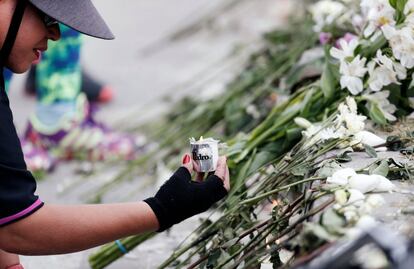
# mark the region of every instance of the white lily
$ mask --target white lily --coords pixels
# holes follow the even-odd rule
[[[344,134],[333,129],[328,127],[321,130],[319,134],[320,138],[324,141],[331,139],[339,138],[343,137]]]
[[[390,121],[394,121],[397,119],[393,114],[397,109],[395,105],[390,103],[389,99],[388,98],[390,93],[387,89],[382,91],[376,92],[371,94],[367,94],[363,95],[363,98],[372,102],[376,103],[378,107],[381,111],[386,119]]]
[[[332,47],[330,51],[331,56],[343,62],[345,59],[354,57],[354,52],[359,43],[358,39],[352,39],[348,42],[343,38],[339,40],[339,42],[340,48]]]
[[[326,0],[322,0],[324,1],[319,1],[310,7],[310,11],[314,20],[316,24],[314,27],[314,31],[319,32],[322,30],[325,25],[328,25],[333,23],[345,10],[345,6],[341,3],[334,1]]]
[[[392,83],[399,84],[398,78],[401,80],[406,78],[407,75],[406,70],[400,63],[394,61],[390,58],[382,54],[381,50],[378,50],[376,54],[376,58],[368,64],[368,70],[370,77],[368,81],[370,89],[373,91],[380,91],[383,87],[388,85]]]
[[[343,60],[340,65],[340,71],[341,75],[340,84],[342,89],[346,88],[352,93],[350,94],[356,95],[363,91],[363,84],[362,79],[368,70],[365,66],[366,58],[362,58],[358,55],[349,63]]]
[[[404,13],[406,17],[404,22],[405,22],[406,25],[412,28],[414,27],[414,1],[410,0],[405,4],[404,11]]]
[[[410,15],[408,14],[414,13],[414,1],[412,0],[408,0],[404,7],[404,14],[406,15]]]
[[[338,108],[339,114],[335,120],[337,125],[338,132],[342,132],[346,135],[353,135],[363,130],[365,126],[366,117],[357,114],[357,108],[355,100],[351,97],[347,97],[346,102],[340,104]]]
[[[362,0],[361,4],[361,8],[368,22],[367,26],[364,31],[364,36],[367,37],[371,36],[373,33],[385,25],[396,25],[395,16],[395,12],[394,8],[390,5],[388,0]]]
[[[413,28],[409,27],[404,27],[398,30],[394,27],[386,25],[381,28],[384,35],[389,42],[393,52],[394,57],[400,61],[401,65],[407,68],[411,68],[414,67],[414,37]]]

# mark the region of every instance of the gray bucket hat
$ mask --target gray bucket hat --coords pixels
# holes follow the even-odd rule
[[[33,5],[49,16],[62,23],[80,32],[93,37],[104,39],[114,39],[115,37],[90,0],[29,0]]]

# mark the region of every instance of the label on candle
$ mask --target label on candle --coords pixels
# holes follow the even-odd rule
[[[192,157],[194,162],[194,170],[197,172],[210,172],[215,171],[217,166],[218,156],[218,141],[211,138],[207,138],[205,139],[201,138],[197,141],[193,138],[191,138],[190,141]]]

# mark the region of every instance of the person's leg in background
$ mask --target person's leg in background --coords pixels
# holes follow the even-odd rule
[[[75,158],[95,161],[116,158],[128,159],[133,158],[135,151],[135,142],[131,137],[112,131],[94,120],[87,100],[84,94],[80,92],[82,84],[82,75],[80,61],[80,53],[82,41],[82,37],[77,31],[61,25],[61,41],[49,43],[49,48],[36,67],[36,91],[38,101],[35,114],[31,117],[24,139],[36,147],[52,151],[60,158]]]
[[[63,25],[60,25],[61,31],[61,40],[58,42],[49,42],[49,47],[47,51],[43,53],[41,61],[36,66],[36,77],[35,84],[38,103],[37,101],[36,115],[41,122],[48,125],[56,125],[59,119],[66,115],[71,116],[75,111],[76,100],[79,95],[81,87],[81,76],[80,53],[82,41],[82,37],[78,32]]]

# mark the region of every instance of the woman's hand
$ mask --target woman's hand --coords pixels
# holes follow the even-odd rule
[[[215,173],[208,175],[206,179],[202,181],[204,174],[198,173],[197,176],[198,182],[192,181],[191,176],[193,169],[193,163],[189,154],[186,154],[183,159],[182,165],[174,174],[170,179],[166,181],[154,197],[144,200],[151,208],[154,212],[159,222],[159,227],[158,231],[162,231],[190,217],[205,211],[209,208],[216,202],[226,196],[230,188],[229,170],[224,156],[219,158]]]

